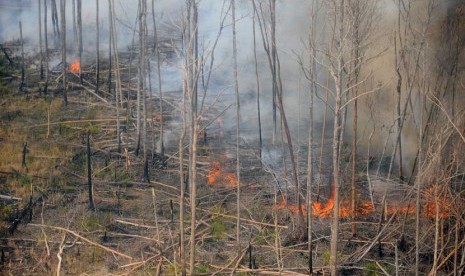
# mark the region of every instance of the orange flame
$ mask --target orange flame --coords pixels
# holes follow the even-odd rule
[[[335,205],[334,198],[334,192],[332,192],[330,197],[326,203],[319,202],[314,202],[312,205],[312,217],[329,218],[333,217],[333,210]],[[436,206],[434,190],[434,186],[425,191],[426,202],[423,206],[421,213],[421,216],[425,218],[436,218]],[[392,206],[386,209],[387,215],[399,214],[400,215],[415,215],[415,210],[414,206],[406,205],[400,205],[398,206]],[[451,208],[451,202],[444,196],[435,195],[438,196],[438,216],[441,218],[448,217],[450,212],[446,211]],[[363,201],[358,203],[355,213],[356,216],[364,216],[372,214],[374,211],[373,207],[370,201]],[[349,200],[341,202],[339,206],[339,218],[347,218],[352,217],[353,211]],[[292,213],[296,215],[299,213],[299,209],[296,204],[288,203],[284,200],[277,206],[274,207],[277,209],[282,209],[287,208]],[[302,203],[301,207],[303,215],[307,215],[306,205]]]
[[[237,179],[235,174],[233,173],[222,172],[219,162],[216,161],[212,163],[212,168],[209,172],[207,176],[207,182],[212,185],[215,184],[227,184],[231,186],[237,186]]]
[[[69,71],[73,73],[79,73],[80,69],[80,62],[79,60],[75,60],[70,66]]]

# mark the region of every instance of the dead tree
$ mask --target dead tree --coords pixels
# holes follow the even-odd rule
[[[347,82],[348,92],[352,94],[353,103],[352,146],[352,166],[351,189],[351,206],[352,228],[352,235],[356,236],[356,206],[357,204],[356,191],[357,137],[358,117],[358,98],[360,85],[359,82],[362,67],[365,62],[365,53],[369,44],[369,40],[372,35],[374,26],[373,20],[375,15],[376,6],[376,2],[367,0],[356,0],[348,3],[348,18],[352,24],[350,30],[350,36],[349,40],[350,50],[349,56],[351,61],[348,67],[348,77],[349,81]]]
[[[294,185],[296,188],[296,203],[298,207],[298,224],[296,234],[297,238],[302,238],[305,234],[305,225],[303,217],[303,211],[301,207],[300,185],[298,177],[297,166],[295,159],[293,145],[290,131],[286,117],[286,113],[284,109],[283,98],[283,89],[280,70],[280,63],[279,56],[277,52],[275,28],[276,28],[276,0],[271,0],[269,6],[271,13],[271,40],[268,36],[268,32],[265,25],[263,8],[258,9],[255,1],[252,1],[254,7],[254,11],[257,15],[261,33],[264,49],[267,55],[270,71],[272,76],[274,100],[275,105],[279,112],[281,121],[286,138],[292,170],[292,174]]]
[[[164,156],[164,125],[163,102],[162,80],[161,73],[161,55],[159,45],[159,41],[156,21],[155,12],[155,0],[152,0],[152,13],[153,17],[154,39],[154,45],[157,61],[157,76],[158,80],[159,100],[159,104],[160,122],[159,120],[160,127],[159,132],[160,138],[159,136],[160,144],[160,152],[162,159]]]
[[[83,84],[82,73],[82,60],[83,44],[82,25],[82,0],[77,0],[77,18],[78,38],[78,56],[80,65],[79,68],[79,73],[80,83]]]
[[[136,118],[136,145],[135,152],[136,156],[139,155],[141,140],[141,103],[142,97],[141,92],[143,88],[143,83],[142,68],[141,64],[143,63],[142,58],[142,54],[143,34],[143,25],[142,21],[143,13],[142,4],[143,0],[139,0],[139,5],[138,9],[139,13],[138,15],[139,45],[139,49],[138,72],[138,84],[137,89]]]
[[[48,46],[48,38],[47,19],[47,0],[44,0],[44,30],[45,50],[45,74],[44,93],[46,95],[48,91],[49,71],[49,65]]]
[[[91,210],[95,210],[95,208],[93,196],[93,191],[92,176],[91,157],[90,135],[90,131],[88,131],[87,134],[87,171],[88,189],[89,203],[89,207]]]
[[[180,197],[179,201],[180,209],[180,222],[179,227],[180,235],[180,252],[181,270],[181,274],[184,276],[186,275],[186,268],[185,235],[184,229],[185,204],[185,196],[186,188],[185,181],[186,183],[184,168],[184,143],[186,135],[187,129],[186,107],[187,87],[187,80],[184,76],[182,83],[182,98],[181,102],[182,126],[181,134],[179,140],[178,146],[179,156],[179,168],[180,190]]]
[[[197,30],[198,26],[197,21],[197,4],[196,0],[188,0],[186,3],[186,20],[183,37],[184,37],[184,60],[186,85],[187,89],[187,94],[189,102],[189,118],[190,128],[189,151],[189,183],[190,187],[191,231],[190,237],[189,274],[194,274],[195,254],[196,215],[197,185],[197,146],[199,127],[199,118],[197,112],[197,90],[199,74],[199,69],[197,57]]]
[[[99,41],[100,36],[99,23],[99,0],[94,1],[96,2],[96,80],[95,93],[98,94],[99,88],[99,80],[100,70],[99,47],[100,39]]]
[[[76,0],[72,0],[72,16],[73,34],[73,45],[77,45],[78,37],[77,25],[76,14]]]
[[[25,61],[24,48],[24,44],[22,28],[22,23],[20,20],[19,25],[20,36],[21,54],[21,79],[19,88],[20,92],[23,92],[23,89],[25,85]]]
[[[237,187],[236,191],[237,195],[236,208],[236,215],[237,217],[236,222],[236,243],[238,251],[239,253],[240,249],[240,146],[240,107],[239,84],[238,80],[237,59],[237,48],[236,25],[236,17],[235,0],[231,0],[232,18],[233,47],[234,88],[236,97],[236,169]]]
[[[256,87],[257,113],[258,123],[259,145],[259,154],[260,160],[262,157],[262,150],[263,146],[262,133],[261,119],[260,104],[260,83],[258,66],[256,38],[256,14],[254,11],[253,16],[253,31],[254,63],[255,67],[256,83]]]
[[[330,72],[333,77],[335,86],[335,96],[333,138],[332,150],[333,172],[333,176],[334,204],[331,230],[330,253],[330,271],[332,276],[337,276],[337,266],[339,219],[339,198],[340,176],[340,152],[339,150],[341,141],[340,137],[342,128],[341,117],[343,112],[342,107],[343,103],[344,75],[344,60],[343,51],[345,35],[346,34],[344,24],[345,8],[345,0],[339,0],[338,3],[334,3],[334,7],[335,19],[333,32],[335,33],[334,37],[339,41],[338,46],[335,46],[337,52],[334,65],[330,67]],[[337,32],[336,28],[339,28],[338,33]]]
[[[147,65],[146,60],[147,56],[146,52],[147,46],[147,25],[146,21],[147,11],[147,0],[141,0],[140,4],[139,27],[139,83],[139,102],[141,103],[142,113],[142,135],[140,138],[140,128],[138,134],[139,138],[138,139],[142,144],[143,155],[144,165],[144,179],[148,182],[150,181],[148,171],[147,141],[147,110],[146,106],[147,90],[146,80],[147,72]],[[140,111],[139,107],[138,109],[139,113]]]
[[[61,3],[61,29],[62,31],[61,36],[61,40],[62,62],[62,84],[64,103],[66,107],[68,104],[67,94],[66,79],[67,70],[66,55],[66,14],[65,16],[66,10],[66,1],[62,0],[64,1],[59,2]]]
[[[111,22],[111,35],[110,37],[112,41],[111,44],[113,48],[114,63],[115,71],[115,97],[116,119],[116,129],[117,151],[119,153],[121,153],[121,138],[120,115],[120,110],[122,106],[122,91],[120,70],[119,61],[118,49],[117,44],[116,19],[114,0],[109,0],[110,13],[109,18]]]
[[[58,14],[56,0],[51,0],[51,9],[52,23],[54,34],[55,42],[55,46],[57,46],[60,38],[60,29],[58,19]]]
[[[39,70],[40,74],[40,80],[43,80],[44,76],[43,56],[43,52],[42,33],[42,13],[41,8],[42,10],[42,5],[41,0],[39,0],[38,5],[38,14],[39,12],[38,19],[39,37],[39,41],[40,59],[40,66]],[[40,92],[41,94],[41,89]]]
[[[314,96],[317,92],[316,79],[316,62],[314,59],[310,58],[309,70],[307,74],[305,74],[310,83],[310,87],[309,96],[310,100],[309,105],[309,128],[308,145],[307,168],[307,181],[306,185],[307,193],[306,199],[307,199],[307,222],[308,254],[308,264],[309,274],[313,276],[313,243],[312,239],[313,235],[313,219],[312,215],[313,205],[312,197],[313,189],[313,161],[314,157],[313,152],[313,139],[314,117]],[[313,1],[311,9],[311,25],[309,35],[309,47],[310,57],[314,57],[316,56],[316,36],[318,8],[318,1]]]

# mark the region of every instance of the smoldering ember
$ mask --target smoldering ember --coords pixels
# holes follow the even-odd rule
[[[465,0],[21,0],[0,2],[0,275],[465,275]]]

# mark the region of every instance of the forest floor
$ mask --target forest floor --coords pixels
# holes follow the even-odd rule
[[[119,118],[123,123],[123,151],[118,153],[116,145],[116,121],[115,112],[101,103],[83,87],[72,84],[80,82],[75,74],[69,73],[68,106],[63,105],[59,72],[52,72],[47,96],[38,92],[43,86],[34,61],[26,67],[27,84],[22,93],[18,91],[19,77],[17,64],[8,65],[6,59],[1,59],[2,79],[0,90],[0,212],[1,254],[0,273],[7,275],[49,275],[58,271],[65,275],[180,275],[179,232],[180,180],[176,141],[167,145],[165,158],[156,153],[154,144],[149,143],[150,161],[150,181],[143,180],[143,156],[135,154],[134,119],[130,112]],[[306,275],[308,271],[307,237],[296,238],[294,234],[297,222],[296,208],[282,200],[286,196],[278,191],[278,182],[282,188],[287,185],[280,174],[260,161],[254,149],[256,145],[241,145],[243,159],[241,174],[241,247],[236,246],[236,187],[234,154],[235,139],[233,135],[214,130],[199,145],[197,194],[196,243],[196,275],[229,274],[234,272],[244,275]],[[374,211],[356,220],[358,235],[354,238],[351,231],[354,224],[347,216],[340,219],[340,261],[345,275],[370,275],[393,274],[396,266],[404,273],[411,271],[412,237],[400,233],[414,233],[408,229],[414,218],[405,216],[382,220]],[[330,216],[319,215],[313,221],[313,265],[316,273],[324,273],[328,268],[329,260]],[[86,133],[90,133],[95,210],[89,208],[87,178]],[[167,98],[163,108],[167,118],[175,118],[175,103]],[[189,195],[184,203],[187,208],[184,233],[188,238],[190,233]],[[156,139],[159,125],[156,120],[149,120],[149,138]],[[153,115],[158,112],[159,98],[148,100],[153,106]],[[360,190],[366,190],[366,181],[362,173],[359,182]],[[347,185],[342,190],[343,195],[350,195]],[[322,203],[331,200],[327,197],[322,196]],[[431,256],[425,251],[425,263]],[[399,241],[403,252],[396,250]],[[211,114],[211,120],[216,120],[216,114]],[[361,198],[367,199],[367,194],[360,194]],[[190,246],[186,238],[186,249]],[[130,108],[135,103],[127,103]]]

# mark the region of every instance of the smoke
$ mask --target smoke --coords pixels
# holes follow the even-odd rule
[[[395,85],[394,54],[392,38],[396,26],[397,8],[395,1],[383,0],[379,4],[376,20],[379,26],[367,54],[384,52],[373,61],[367,64],[361,74],[373,76],[361,86],[361,92],[368,91],[381,84],[383,88],[372,96],[362,98],[360,102],[359,130],[360,150],[365,153],[369,135],[373,128],[373,121],[377,123],[371,148],[374,153],[379,154],[383,149],[390,131],[392,141],[395,135],[393,125],[396,116],[394,112],[395,98]],[[302,73],[298,60],[301,57],[305,64],[309,64],[309,56],[307,52],[308,37],[311,17],[310,13],[312,1],[301,0],[277,1],[277,45],[280,61],[283,86],[283,97],[287,119],[289,123],[294,141],[300,140],[300,145],[305,144],[308,132],[309,83]],[[252,20],[253,9],[251,1],[237,1],[237,26],[239,90],[241,94],[241,120],[242,138],[249,143],[258,139],[258,119],[256,97],[256,82],[253,47]],[[212,70],[212,77],[207,95],[207,106],[214,105],[217,115],[226,107],[235,103],[232,68],[232,40],[231,17],[230,11],[226,16],[225,25],[215,51],[215,65],[211,68],[205,67],[205,73]],[[0,2],[0,22],[2,26],[0,33],[0,42],[12,40],[19,38],[18,21],[22,21],[27,48],[32,53],[38,52],[38,1],[4,1]],[[209,56],[220,28],[220,23],[229,4],[219,0],[201,0],[199,4],[199,54]],[[265,140],[271,139],[272,131],[272,109],[271,76],[267,57],[263,47],[260,31],[257,24],[256,32],[257,50],[260,85],[260,104],[262,124]],[[115,0],[117,43],[120,51],[127,51],[133,43],[138,43],[137,24],[138,8],[137,1]],[[182,10],[185,4],[183,0],[155,0],[156,18],[161,38],[181,37]],[[96,38],[96,0],[82,0],[84,58],[83,65],[91,64],[95,61]],[[161,62],[162,89],[167,92],[179,91],[181,87],[181,73],[176,55],[172,56],[166,55]],[[403,137],[405,164],[412,160],[416,153],[417,133],[418,128],[414,120],[419,114],[415,111],[407,119]],[[100,49],[102,57],[108,52],[109,26],[109,10],[108,1],[100,0]],[[324,45],[330,33],[326,13],[323,8],[318,15],[319,19],[315,27],[319,37],[318,46]],[[72,1],[68,0],[66,13],[68,50],[72,53],[77,47],[73,32],[72,11]],[[234,133],[235,125],[235,111],[233,106],[224,113],[222,126],[225,133]],[[435,15],[433,23],[440,21],[448,11],[465,1],[449,0],[444,3]],[[315,118],[318,126],[322,126],[324,102],[315,98]],[[151,6],[153,1],[148,1],[148,10],[147,18],[149,41],[153,41],[153,32]],[[50,7],[52,2],[48,0],[48,31],[50,46],[53,49],[53,32]],[[157,94],[156,60],[152,58],[152,91]],[[318,66],[318,81],[325,84],[327,77],[327,71]],[[424,11],[426,3],[415,3],[412,9]],[[347,140],[351,134],[351,123],[349,118],[346,133]],[[413,109],[418,109],[418,99],[414,98],[412,104]],[[165,137],[168,143],[175,134],[171,133]],[[320,96],[324,95],[323,88],[319,87],[317,92]],[[318,127],[314,134],[316,138],[320,135]],[[328,114],[328,120],[332,119],[331,108]],[[172,127],[179,128],[178,123],[174,122]],[[393,141],[388,142],[388,147],[392,147]],[[56,0],[59,11],[60,0]],[[352,113],[350,105],[348,119]]]

